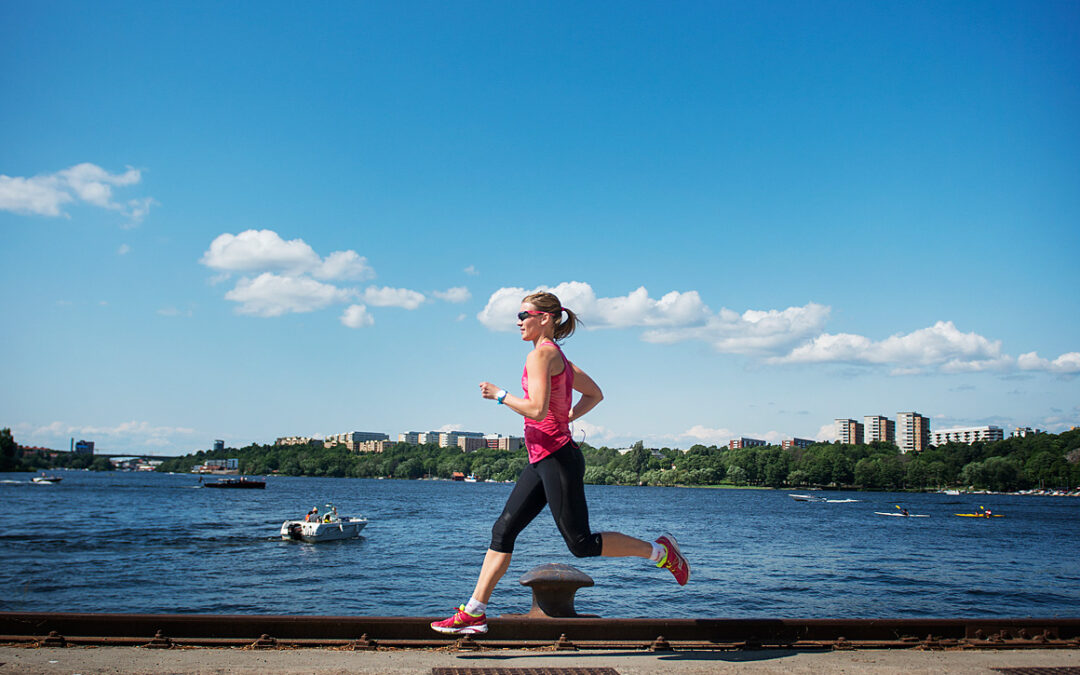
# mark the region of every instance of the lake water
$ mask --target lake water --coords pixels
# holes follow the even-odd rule
[[[292,477],[268,477],[266,490],[202,490],[194,475],[60,471],[61,485],[34,485],[29,474],[0,474],[0,611],[51,611],[409,616],[441,615],[468,599],[489,538],[490,528],[512,486],[500,484]],[[669,573],[638,559],[576,559],[567,552],[546,509],[520,537],[510,571],[497,588],[489,613],[527,613],[532,597],[516,580],[535,565],[551,562],[571,564],[593,577],[597,585],[577,592],[577,610],[609,617],[773,617],[796,618],[918,617],[1080,617],[1080,500],[1075,498],[824,492],[830,499],[857,498],[857,503],[794,502],[784,491],[587,486],[593,527],[650,539],[667,529],[676,535],[694,570],[690,585],[679,588]],[[370,521],[359,540],[314,544],[280,541],[279,525],[329,501],[344,515],[365,515]],[[896,511],[897,504],[932,517],[914,519],[877,516],[874,511]],[[958,518],[952,513],[976,511],[981,505],[1007,517],[991,519]]]

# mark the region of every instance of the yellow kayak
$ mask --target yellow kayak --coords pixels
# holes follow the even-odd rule
[[[967,517],[983,518],[996,517],[1004,517],[1004,515],[1000,514],[969,513],[958,513],[954,516]]]

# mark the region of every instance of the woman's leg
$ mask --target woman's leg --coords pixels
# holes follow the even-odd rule
[[[490,599],[492,593],[498,582],[505,573],[509,567],[512,555],[511,553],[504,553],[488,549],[473,593],[472,598],[486,604]]]
[[[533,466],[528,464],[522,472],[504,507],[503,511],[493,526],[491,543],[485,557],[472,598],[486,604],[498,582],[508,569],[517,536],[543,509],[546,504],[542,483]]]
[[[651,543],[616,532],[601,532],[602,542],[602,550],[601,555],[605,557],[627,557],[634,556],[649,559],[652,555],[653,547]]]
[[[543,482],[546,496],[557,524],[572,553],[578,557],[602,556],[609,557],[639,557],[649,559],[654,553],[653,544],[616,532],[591,533],[583,480],[585,463],[579,448],[570,443],[535,465]]]

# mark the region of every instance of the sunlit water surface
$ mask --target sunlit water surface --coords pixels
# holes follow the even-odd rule
[[[194,475],[60,471],[61,485],[35,485],[28,474],[0,474],[0,611],[52,611],[426,616],[442,614],[469,597],[495,519],[512,486],[507,484],[288,477],[269,477],[266,490],[216,490],[200,488]],[[571,563],[597,582],[577,594],[577,609],[607,617],[786,617],[798,618],[1030,616],[1078,616],[1080,594],[1080,500],[1074,498],[823,492],[831,499],[855,498],[853,503],[796,503],[784,491],[591,486],[587,488],[593,527],[650,539],[667,530],[676,535],[694,570],[690,585],[679,588],[669,573],[638,559],[576,559],[566,550],[547,510],[520,536],[510,571],[499,586],[490,613],[528,612],[531,595],[516,580],[535,565],[551,562]],[[280,523],[331,501],[342,515],[363,515],[370,520],[360,539],[312,545],[280,540]],[[954,517],[981,505],[1007,516],[990,520]],[[893,512],[898,504],[932,517],[913,519],[878,516],[874,511]]]

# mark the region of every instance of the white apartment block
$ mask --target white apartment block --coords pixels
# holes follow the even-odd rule
[[[897,445],[902,453],[913,452],[920,452],[928,447],[930,436],[930,420],[916,412],[898,412],[896,426]]]
[[[424,444],[439,445],[440,436],[440,432],[434,431],[422,432],[417,433],[417,444]]]
[[[873,416],[864,416],[864,442],[868,444],[875,441],[895,443],[896,427],[896,423],[892,420],[884,416],[877,415]]]
[[[950,442],[967,444],[971,444],[977,441],[996,441],[1003,440],[1004,436],[1003,430],[996,426],[988,425],[989,426],[949,428],[931,432],[931,443],[936,446],[943,445]]]
[[[312,443],[322,443],[323,440],[309,437],[297,436],[293,436],[291,437],[280,437],[275,440],[275,445],[281,446],[304,445]]]
[[[840,443],[855,445],[862,444],[864,439],[864,425],[854,419],[848,419],[836,418],[834,421],[836,436]]]
[[[816,442],[812,440],[795,437],[795,438],[783,440],[781,446],[783,449],[788,450],[796,447],[806,449]]]
[[[369,441],[380,441],[389,440],[389,436],[383,433],[354,431],[350,432],[327,436],[323,441],[324,447],[329,448],[335,445],[345,445],[348,450],[353,451],[357,451],[358,444]]]

